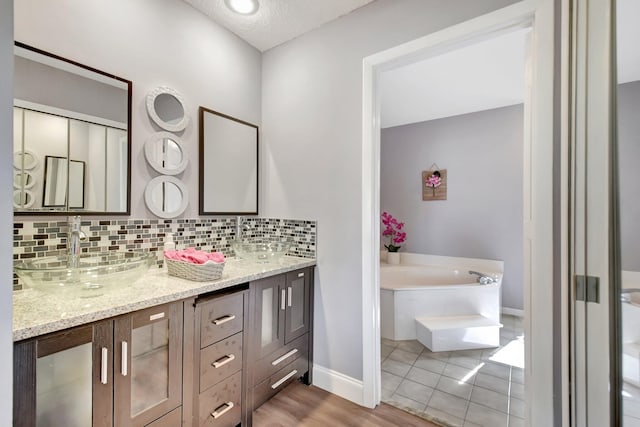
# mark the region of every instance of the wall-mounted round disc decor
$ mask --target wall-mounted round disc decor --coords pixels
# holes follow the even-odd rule
[[[185,129],[189,123],[189,119],[187,112],[186,104],[181,94],[172,88],[166,87],[158,87],[150,92],[147,96],[146,101],[146,105],[147,111],[152,120],[161,128],[170,132],[179,132]]]
[[[174,218],[182,214],[185,210],[188,204],[189,199],[188,190],[182,181],[172,176],[166,176],[162,175],[151,180],[147,185],[145,191],[145,202],[149,210],[155,215],[161,218]]]
[[[15,169],[20,170],[30,170],[36,168],[38,165],[38,158],[34,152],[30,150],[26,150],[18,151],[14,152],[14,156],[13,165]]]
[[[14,208],[28,208],[32,207],[35,201],[35,195],[29,190],[22,190],[20,189],[13,192],[13,204]]]
[[[188,162],[188,158],[185,146],[181,139],[172,133],[166,132],[158,132],[150,136],[145,143],[144,149],[145,157],[149,165],[156,171],[161,174],[168,175],[176,175],[182,172],[186,169]]]

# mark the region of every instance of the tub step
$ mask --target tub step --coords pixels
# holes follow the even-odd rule
[[[482,315],[466,315],[462,316],[416,317],[416,324],[417,340],[433,352],[474,349],[498,347],[500,343],[500,329],[503,325]]]

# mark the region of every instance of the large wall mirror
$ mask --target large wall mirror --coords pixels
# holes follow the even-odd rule
[[[14,60],[14,179],[14,186],[19,196],[14,198],[14,213],[21,215],[62,214],[82,212],[96,215],[130,214],[131,138],[130,134],[132,82],[23,44],[16,41]]]
[[[246,122],[200,106],[199,111],[199,213],[215,215],[254,215],[258,213],[258,126]]]

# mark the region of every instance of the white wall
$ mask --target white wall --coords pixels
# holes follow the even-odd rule
[[[159,86],[170,86],[182,94],[188,105],[188,114],[192,121],[182,135],[188,149],[190,165],[180,177],[186,184],[190,194],[190,203],[183,217],[196,217],[198,210],[198,180],[197,163],[198,145],[197,112],[200,105],[259,125],[261,117],[261,53],[240,39],[216,24],[184,2],[176,0],[114,0],[105,2],[100,0],[60,0],[53,2],[46,0],[21,0],[15,2],[15,39],[36,47],[133,81],[132,124],[132,218],[153,218],[143,202],[144,185],[157,174],[145,162],[142,147],[147,137],[160,129],[151,124],[145,109],[145,98],[148,92]]]
[[[12,385],[13,373],[12,316],[12,233],[13,213],[12,204],[4,202],[0,210],[0,236],[5,237],[0,240],[0,270],[4,279],[0,279],[3,284],[0,288],[0,379],[0,397],[0,426],[12,426]],[[13,0],[0,0],[0,69],[4,71],[0,72],[0,140],[4,141],[0,146],[0,199],[7,201],[12,199],[12,144],[6,142],[12,140],[13,122],[13,24],[12,20],[13,12]]]
[[[361,225],[362,59],[369,55],[513,3],[509,0],[457,0],[453,1],[429,0],[379,0],[320,28],[266,52],[263,56],[263,72],[262,119],[263,127],[261,175],[263,195],[263,215],[318,219],[318,266],[316,279],[315,332],[314,363],[358,380],[362,379],[362,342]]]
[[[517,105],[402,126],[384,129],[381,135],[381,170],[380,197],[381,211],[387,211],[406,223],[407,240],[403,247],[405,251],[426,254],[504,260],[504,275],[502,291],[502,306],[523,310],[523,142],[523,106]],[[447,170],[447,201],[422,201],[421,172],[430,168],[433,163]]]

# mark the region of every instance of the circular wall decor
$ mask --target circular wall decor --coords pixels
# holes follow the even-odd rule
[[[35,195],[29,190],[24,190],[20,189],[13,192],[13,204],[14,208],[23,209],[32,207],[35,201]]]
[[[186,169],[188,162],[188,158],[184,144],[180,138],[173,134],[168,132],[158,132],[150,136],[145,143],[144,149],[145,157],[149,165],[157,172],[166,175],[176,175],[182,172]]]
[[[179,132],[185,129],[189,123],[189,119],[187,112],[186,104],[181,94],[172,88],[166,87],[158,87],[147,94],[146,103],[147,112],[151,118],[158,126],[167,131],[174,132]]]
[[[145,188],[145,202],[149,210],[155,215],[161,218],[174,218],[182,214],[187,207],[189,198],[187,189],[183,182],[172,176],[158,176],[150,181]]]
[[[18,170],[30,170],[36,168],[38,165],[38,157],[33,151],[25,149],[26,150],[18,151],[14,152],[14,156],[13,163],[14,168]]]

